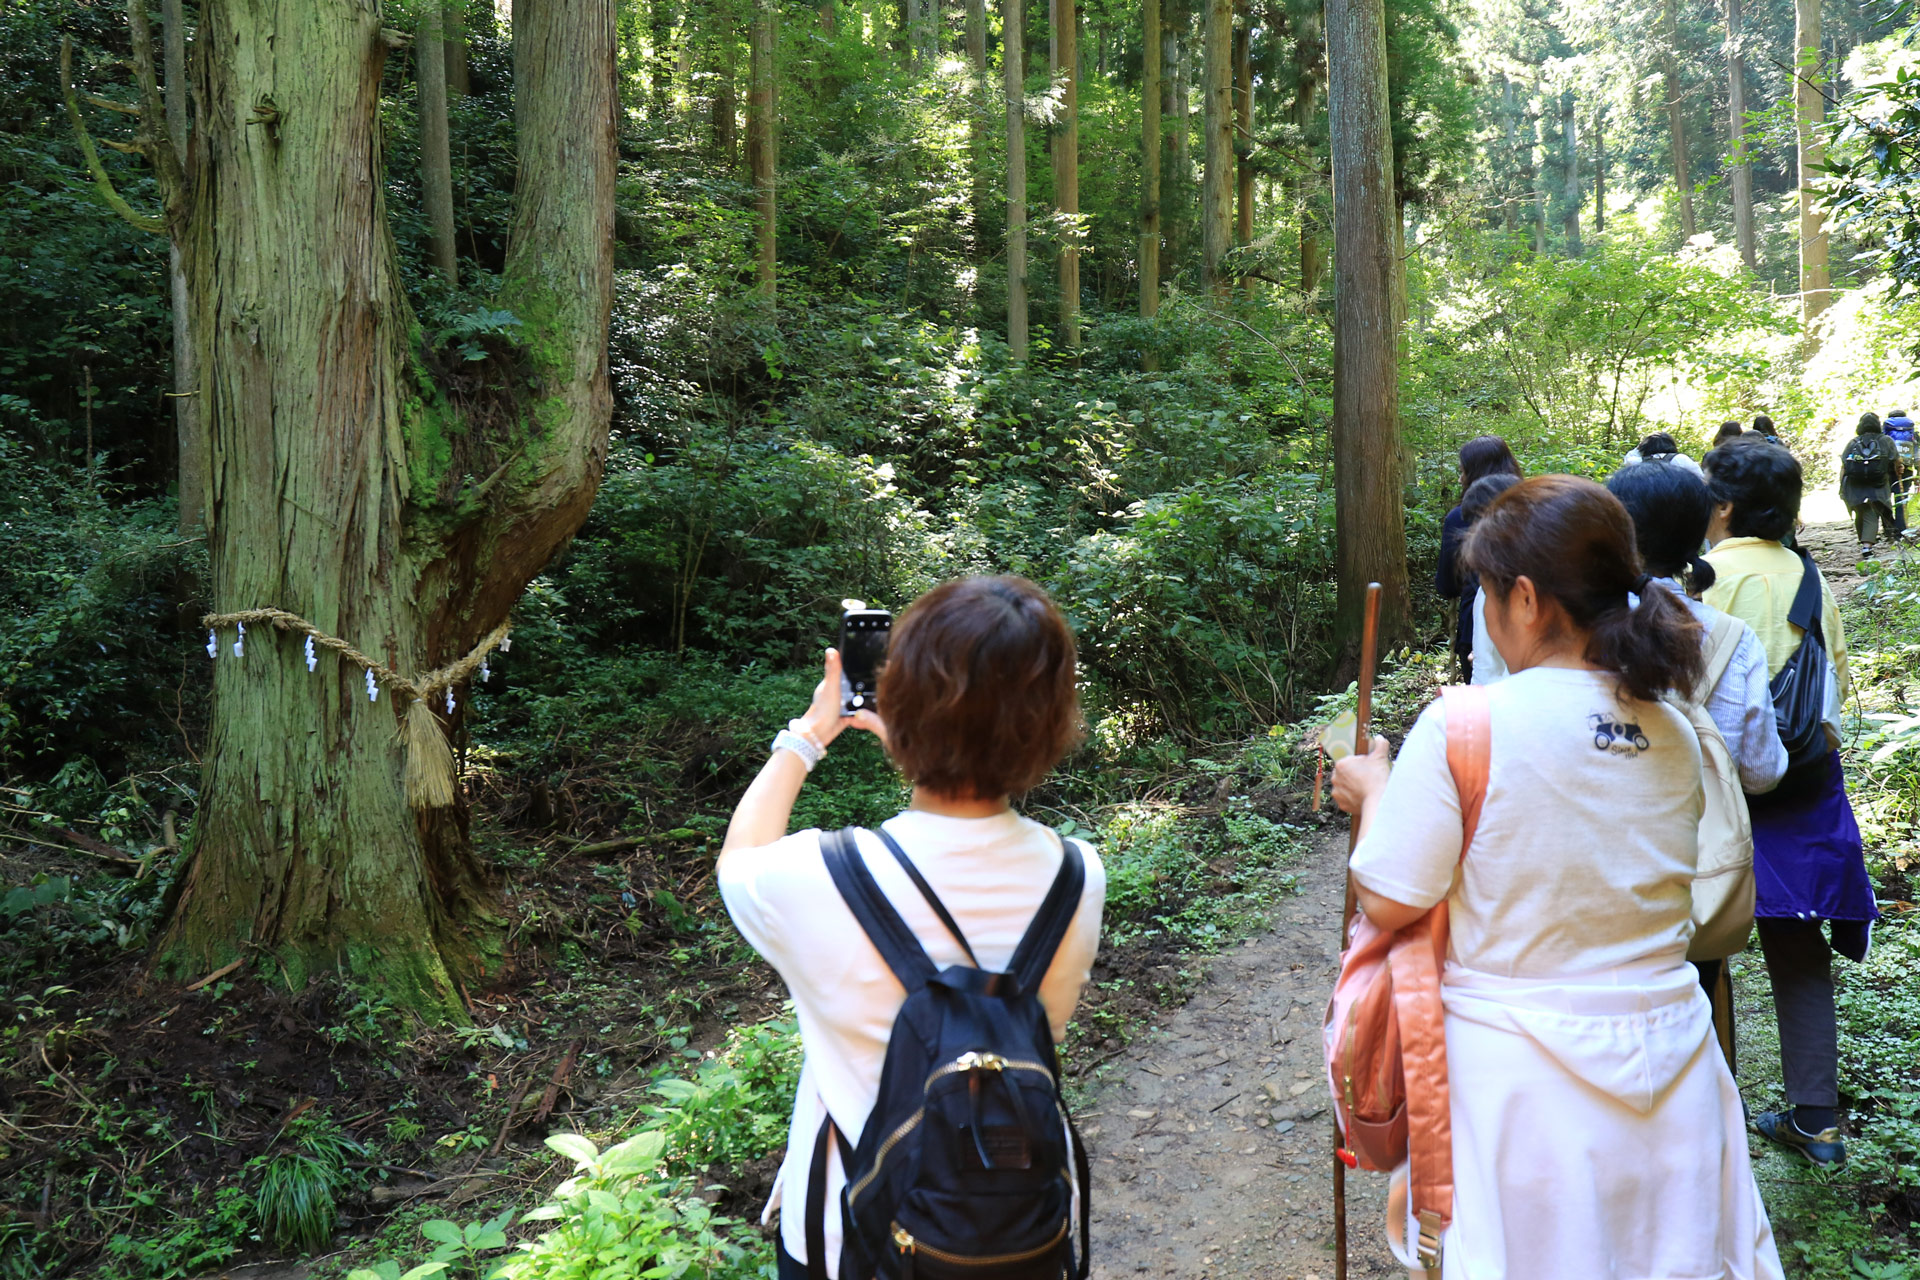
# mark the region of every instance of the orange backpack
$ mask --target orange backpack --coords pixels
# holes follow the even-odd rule
[[[1339,1157],[1350,1166],[1387,1172],[1406,1161],[1412,1212],[1419,1225],[1418,1258],[1430,1271],[1438,1266],[1440,1236],[1451,1220],[1454,1194],[1448,1080],[1440,975],[1448,949],[1448,905],[1444,899],[1413,924],[1389,935],[1356,910],[1352,917],[1338,977],[1324,1022],[1324,1048],[1336,1118],[1344,1143]],[[1489,708],[1485,686],[1460,686],[1443,689],[1449,767],[1460,798],[1463,828],[1462,861],[1473,839],[1487,788],[1490,758]]]

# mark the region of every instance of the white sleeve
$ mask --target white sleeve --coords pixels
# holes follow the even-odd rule
[[[1406,738],[1368,832],[1352,856],[1350,867],[1355,880],[1369,891],[1407,906],[1427,909],[1445,898],[1451,888],[1463,846],[1463,825],[1459,798],[1447,761],[1443,703],[1437,701],[1424,711]]]
[[[1503,658],[1491,639],[1485,623],[1486,591],[1484,587],[1476,591],[1473,609],[1473,639],[1471,684],[1488,685],[1504,679],[1510,674]]]
[[[1084,842],[1075,841],[1083,856],[1086,876],[1079,908],[1041,984],[1040,999],[1048,1014],[1055,1043],[1064,1040],[1068,1023],[1091,976],[1091,968],[1097,955],[1106,888],[1106,874],[1100,856]]]
[[[1743,635],[1723,677],[1709,699],[1709,713],[1721,729],[1738,770],[1743,791],[1757,795],[1772,791],[1786,771],[1788,758],[1778,732],[1770,686],[1767,654],[1751,628],[1742,622]],[[1726,732],[1730,723],[1735,732]]]
[[[821,833],[817,828],[793,833],[765,846],[730,850],[722,854],[714,870],[723,901],[737,929],[753,949],[785,977],[794,967],[781,923],[795,911],[806,911],[809,886],[802,869],[822,868]]]

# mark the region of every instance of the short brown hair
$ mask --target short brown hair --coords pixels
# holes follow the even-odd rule
[[[913,602],[894,629],[877,691],[891,757],[910,782],[939,794],[984,799],[1025,792],[1037,784],[1079,740],[1082,726],[1077,699],[1075,642],[1066,622],[1044,591],[1023,577],[968,577],[940,585]]]

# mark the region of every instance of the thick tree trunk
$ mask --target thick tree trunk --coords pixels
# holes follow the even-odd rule
[[[197,363],[191,328],[191,307],[180,235],[177,231],[169,237],[169,274],[173,368],[173,393],[177,449],[178,529],[183,536],[200,533],[204,520],[207,479],[207,444],[199,407]],[[167,133],[176,155],[184,165],[189,157],[189,90],[186,67],[185,23],[182,0],[163,0],[164,107]]]
[[[1752,204],[1752,168],[1746,159],[1745,144],[1746,116],[1743,55],[1741,51],[1742,23],[1741,0],[1727,0],[1730,155],[1730,186],[1737,247],[1748,270],[1757,270],[1757,253]]]
[[[415,49],[417,73],[420,164],[423,210],[427,222],[429,263],[450,286],[458,283],[456,232],[454,215],[443,11],[438,3],[427,3],[421,10]]]
[[[1398,340],[1402,321],[1398,301],[1393,165],[1383,0],[1328,0],[1325,10],[1335,214],[1334,291],[1336,303],[1333,444],[1336,503],[1337,634],[1345,664],[1357,650],[1367,583],[1383,584],[1380,643],[1389,648],[1408,634],[1408,582],[1399,459]]]
[[[467,40],[468,26],[465,0],[447,0],[444,10],[445,27],[443,32],[447,89],[450,97],[467,97],[472,93]]]
[[[1161,194],[1162,108],[1161,64],[1163,51],[1160,0],[1143,0],[1143,63],[1142,112],[1143,184],[1139,257],[1139,313],[1144,319],[1156,316],[1159,307]]]
[[[1173,210],[1166,209],[1165,174],[1163,170],[1163,225],[1169,269],[1178,272],[1187,244],[1186,227],[1191,205],[1185,197],[1191,182],[1190,62],[1191,20],[1190,0],[1165,0],[1163,53],[1165,93],[1162,112],[1171,119],[1169,164],[1175,179]]]
[[[1509,232],[1517,231],[1519,223],[1519,202],[1510,185],[1510,175],[1520,170],[1521,152],[1518,133],[1518,110],[1512,81],[1503,75],[1501,79],[1501,97],[1502,101],[1501,120],[1505,138],[1509,175],[1503,175],[1499,187],[1503,197],[1501,201],[1504,229]]]
[[[1006,334],[1012,360],[1023,363],[1027,357],[1029,339],[1026,214],[1026,168],[1024,54],[1025,40],[1023,13],[1024,0],[1001,0],[1003,27],[1003,84],[1007,115],[1006,240],[1008,321]]]
[[[1060,90],[1060,110],[1052,143],[1052,162],[1056,210],[1065,222],[1077,221],[1079,210],[1078,126],[1077,93],[1079,74],[1077,45],[1078,19],[1076,0],[1052,0],[1051,57],[1053,78]],[[1063,229],[1059,257],[1059,319],[1061,344],[1070,349],[1080,346],[1080,264],[1077,231]]]
[[[1606,159],[1604,143],[1604,126],[1605,106],[1603,102],[1596,110],[1594,129],[1595,202],[1594,229],[1597,236],[1605,233],[1606,176]]]
[[[1678,38],[1675,0],[1662,0],[1663,46],[1661,58],[1670,138],[1670,154],[1678,198],[1683,235],[1689,239],[1697,234],[1689,153],[1686,136],[1684,105],[1677,58]]]
[[[274,7],[243,0],[204,0],[196,75],[203,114],[186,252],[211,449],[210,580],[216,612],[278,605],[411,676],[464,655],[505,618],[527,583],[586,517],[604,460],[611,407],[606,346],[611,297],[615,158],[613,0],[521,0],[514,18],[518,168],[513,222],[497,302],[525,322],[525,344],[495,348],[456,403],[436,382],[434,358],[420,354],[384,207],[380,109],[383,45],[379,7],[354,0],[314,0]],[[234,658],[225,632],[214,671],[212,725],[191,867],[160,953],[171,972],[195,974],[250,954],[294,984],[320,969],[352,969],[405,1007],[460,1017],[455,978],[488,951],[470,928],[490,915],[490,897],[467,838],[464,807],[417,811],[407,805],[392,697],[369,706],[361,671],[327,655],[310,675],[298,644],[262,625]]]
[[[1238,16],[1233,37],[1235,127],[1233,145],[1237,160],[1235,244],[1244,248],[1252,243],[1254,223],[1254,167],[1252,159],[1253,111],[1251,48],[1252,16],[1248,0],[1237,0]]]
[[[1308,137],[1316,115],[1318,94],[1324,71],[1324,24],[1321,13],[1309,10],[1299,21],[1294,44],[1296,88],[1291,112],[1292,120],[1302,139]],[[1309,298],[1317,293],[1325,268],[1326,253],[1325,238],[1318,220],[1314,215],[1313,201],[1317,191],[1312,177],[1303,174],[1297,181],[1300,195],[1298,249],[1301,292]]]
[[[750,30],[750,82],[748,116],[748,160],[754,192],[757,221],[756,289],[770,304],[776,293],[776,131],[774,93],[775,0],[755,0]]]
[[[1564,203],[1563,229],[1568,257],[1579,257],[1582,253],[1580,215],[1584,192],[1579,172],[1579,152],[1574,91],[1568,87],[1561,94],[1561,123],[1564,175],[1563,199]]]
[[[737,163],[738,106],[736,84],[736,51],[732,41],[723,41],[720,46],[719,59],[715,67],[716,85],[711,105],[710,120],[713,147],[730,171]]]
[[[966,40],[968,60],[973,73],[972,100],[969,115],[970,158],[972,170],[973,251],[976,264],[985,261],[989,253],[988,230],[993,221],[994,196],[989,169],[989,139],[992,111],[988,64],[986,0],[966,0]]]
[[[1231,56],[1232,0],[1205,0],[1204,53],[1204,137],[1202,207],[1203,289],[1212,294],[1224,297],[1231,285],[1223,266],[1231,245],[1231,187],[1234,161],[1232,143]]]
[[[1824,147],[1819,130],[1824,118],[1824,98],[1812,80],[1818,74],[1821,39],[1821,0],[1795,0],[1796,74],[1794,96],[1798,138],[1798,182],[1801,304],[1803,324],[1809,326],[1830,305],[1828,243],[1824,214],[1817,206],[1818,194],[1814,187],[1824,161]]]

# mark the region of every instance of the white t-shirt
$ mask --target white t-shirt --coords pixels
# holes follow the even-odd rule
[[[1476,592],[1472,613],[1473,627],[1473,643],[1471,667],[1471,683],[1478,685],[1489,685],[1505,679],[1509,673],[1506,663],[1488,633],[1485,618],[1487,591],[1483,588]]]
[[[1690,907],[1702,798],[1700,746],[1691,725],[1668,705],[1620,699],[1608,673],[1535,667],[1490,686],[1491,754],[1488,789],[1473,847],[1461,865],[1462,826],[1459,798],[1447,765],[1443,703],[1424,711],[1404,743],[1372,825],[1351,859],[1354,878],[1370,891],[1406,905],[1424,907],[1450,900],[1450,959],[1461,966],[1502,977],[1545,978],[1590,974],[1640,962],[1682,961],[1691,932]]]
[[[849,1145],[857,1144],[877,1096],[886,1047],[905,993],[846,905],[825,866],[818,830],[809,828],[763,847],[723,853],[715,873],[725,904],[742,935],[783,977],[793,997],[805,1053],[784,1160],[766,1211],[782,1206],[781,1241],[794,1260],[806,1262],[804,1215],[812,1153],[821,1123],[830,1111]],[[1003,971],[1060,868],[1062,855],[1059,837],[1042,825],[1010,812],[983,819],[959,819],[909,809],[883,824],[944,902],[983,967]],[[1101,859],[1082,843],[1086,877],[1081,903],[1039,991],[1056,1039],[1062,1039],[1097,952],[1106,881]],[[867,867],[937,968],[966,963],[965,955],[884,845],[869,833],[857,839]],[[827,1274],[835,1277],[841,1240],[839,1198],[845,1179],[837,1147],[829,1154],[826,1223]]]

